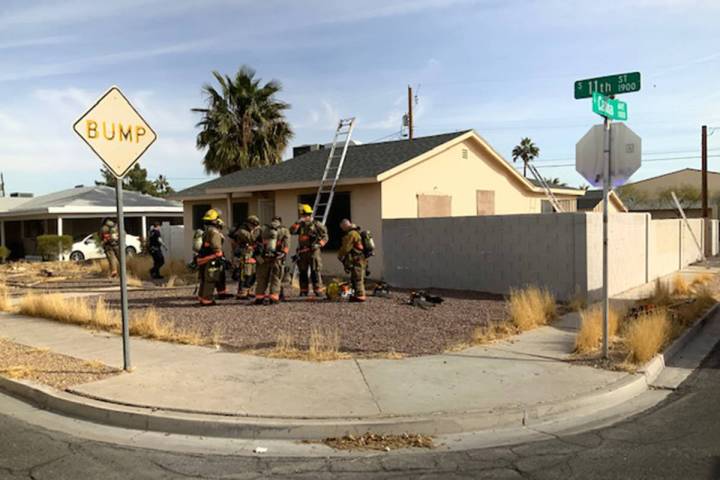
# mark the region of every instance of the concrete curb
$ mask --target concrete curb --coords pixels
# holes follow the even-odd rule
[[[177,434],[253,439],[282,439],[287,440],[318,439],[349,434],[359,434],[369,431],[380,433],[394,433],[413,432],[431,435],[458,434],[499,428],[529,426],[559,419],[570,411],[577,418],[619,405],[647,390],[646,378],[642,375],[629,375],[607,387],[586,395],[551,404],[541,404],[526,408],[456,412],[437,412],[414,416],[389,416],[381,417],[318,419],[255,417],[178,412],[125,405],[85,397],[24,381],[0,377],[0,389],[46,410],[87,421],[117,427]]]
[[[648,386],[652,385],[657,379],[664,369],[668,361],[674,357],[691,341],[699,334],[702,329],[716,313],[720,308],[720,303],[717,303],[712,307],[702,316],[698,319],[666,348],[663,352],[657,354],[638,371],[646,376]]]

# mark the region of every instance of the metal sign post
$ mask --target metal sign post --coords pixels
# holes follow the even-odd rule
[[[609,316],[608,261],[608,200],[611,181],[610,179],[611,145],[611,132],[610,119],[605,116],[604,123],[604,135],[603,150],[605,159],[604,164],[603,187],[603,301],[603,337],[602,350],[603,358],[608,358],[609,348]]]
[[[129,318],[128,305],[127,282],[126,255],[126,244],[124,218],[123,203],[123,178],[116,178],[116,193],[117,215],[119,238],[119,259],[120,265],[119,269],[120,285],[121,308],[122,328],[123,358],[123,369],[129,371],[131,367],[129,344]]]
[[[602,302],[603,322],[602,356],[607,359],[609,355],[609,265],[608,230],[609,194],[612,188],[623,183],[639,168],[641,160],[641,142],[639,137],[622,124],[612,124],[612,119],[627,120],[627,104],[613,98],[615,94],[632,92],[640,90],[641,82],[640,72],[629,73],[576,81],[574,87],[574,95],[576,99],[585,98],[593,98],[593,111],[604,117],[603,125],[594,127],[576,144],[576,170],[588,180],[591,185],[599,186],[602,181],[603,197],[603,254],[602,268],[603,272]],[[602,138],[599,134],[602,127]],[[617,129],[617,135],[612,135]]]
[[[113,86],[72,126],[74,130],[97,155],[116,178],[117,223],[119,236],[119,272],[121,304],[123,359],[123,368],[127,371],[131,369],[129,342],[129,325],[126,260],[126,245],[123,203],[123,179],[140,157],[156,139],[157,135],[117,87]]]

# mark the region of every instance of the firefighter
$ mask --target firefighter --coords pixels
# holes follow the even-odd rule
[[[282,225],[281,217],[274,217],[270,224],[263,225],[258,234],[254,253],[257,262],[256,271],[256,281],[255,304],[279,304],[282,285],[285,259],[289,250],[289,230]]]
[[[199,301],[201,306],[215,305],[213,294],[217,289],[217,299],[225,299],[233,296],[227,292],[226,283],[226,261],[223,250],[224,237],[222,233],[223,222],[219,211],[215,209],[209,209],[203,217],[204,231],[202,239],[202,245],[198,254],[196,262],[198,267],[199,283]]]
[[[104,218],[99,234],[100,242],[109,264],[110,276],[114,278],[118,275],[119,259],[120,255],[119,244],[119,235],[117,227],[114,221],[109,218]]]
[[[342,240],[341,246],[338,252],[338,259],[342,262],[346,272],[350,274],[351,286],[354,292],[348,301],[355,302],[364,302],[366,299],[364,280],[367,266],[367,259],[365,253],[365,249],[360,229],[348,219],[343,219],[340,224],[340,227],[345,234]]]
[[[236,298],[240,300],[245,300],[249,298],[250,292],[256,281],[256,261],[254,254],[255,242],[260,230],[260,222],[258,217],[254,215],[250,215],[245,221],[232,232],[231,237],[234,246],[233,250],[239,272],[238,287]]]
[[[322,296],[325,290],[323,285],[321,273],[322,266],[321,251],[328,241],[328,230],[323,224],[312,217],[312,208],[306,204],[299,204],[298,208],[300,217],[290,228],[290,234],[298,236],[297,259],[297,265],[299,273],[300,296],[307,296],[309,292],[309,283],[311,283],[316,297]]]

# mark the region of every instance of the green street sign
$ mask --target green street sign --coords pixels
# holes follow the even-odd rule
[[[614,99],[609,98],[597,92],[593,92],[592,99],[592,106],[593,112],[610,119],[623,121],[627,120],[627,103]]]
[[[574,99],[590,98],[595,91],[607,96],[638,91],[641,89],[641,76],[640,72],[632,72],[630,73],[620,74],[576,81],[574,87]]]

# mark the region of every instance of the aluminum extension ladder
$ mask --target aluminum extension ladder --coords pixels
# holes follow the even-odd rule
[[[559,202],[553,193],[549,185],[546,180],[542,177],[534,165],[528,161],[527,166],[535,178],[538,183],[542,186],[549,201],[556,212],[564,212]]]
[[[325,168],[313,206],[313,217],[317,219],[325,226],[334,197],[336,185],[342,171],[355,122],[355,117],[345,119],[341,119],[338,124]]]

